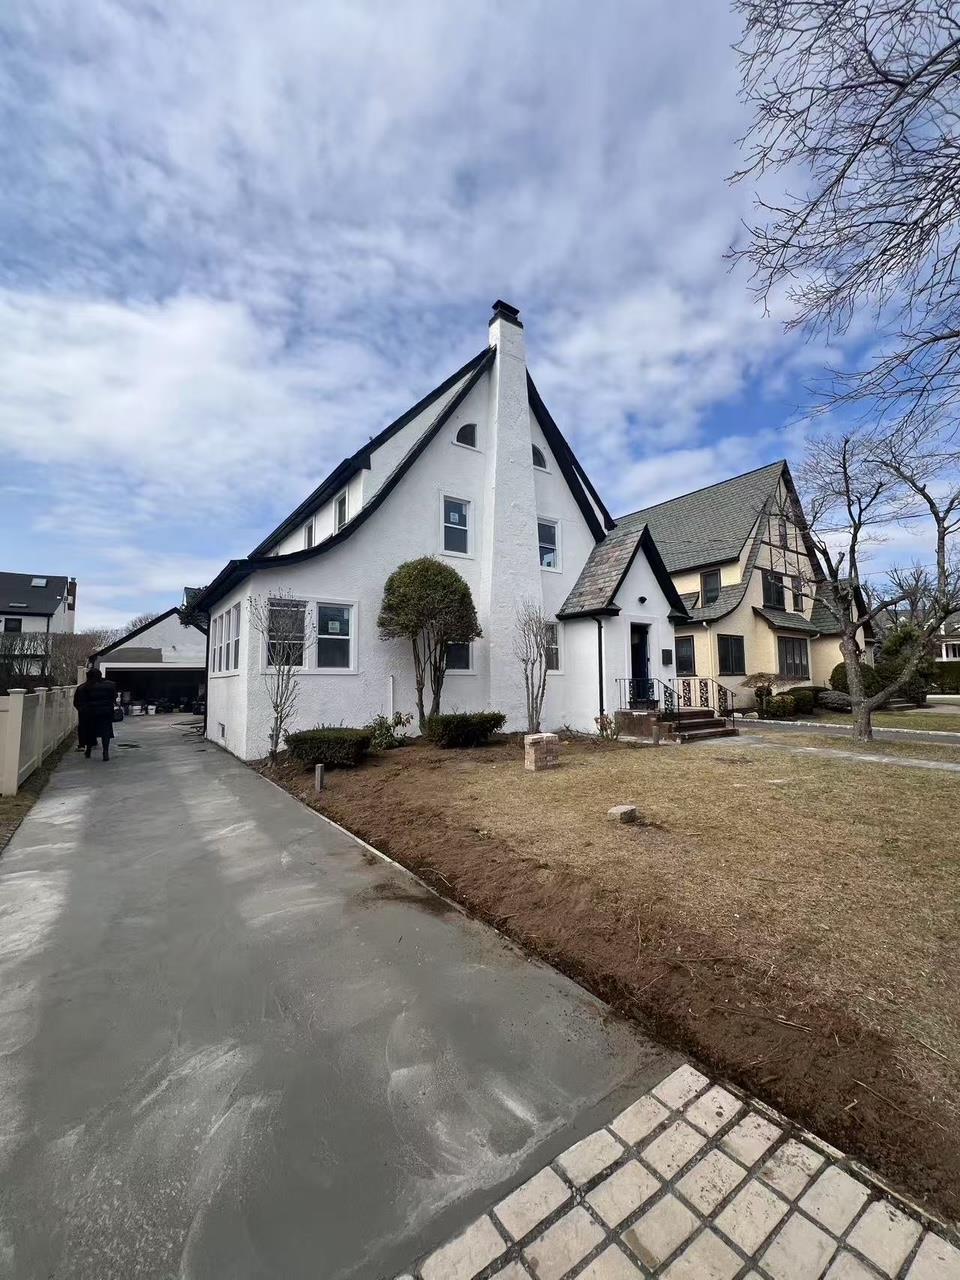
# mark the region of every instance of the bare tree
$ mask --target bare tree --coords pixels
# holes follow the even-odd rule
[[[960,18],[956,0],[734,0],[744,25],[740,44],[743,100],[753,109],[753,124],[743,143],[747,161],[733,180],[753,180],[761,187],[769,171],[788,173],[792,191],[774,203],[758,197],[758,219],[748,229],[748,241],[730,254],[751,264],[756,292],[765,302],[785,288],[795,311],[790,326],[843,333],[866,304],[887,334],[875,357],[854,373],[835,376],[827,401],[865,402],[870,413],[919,420],[935,417],[960,399]]]
[[[0,634],[0,673],[6,683],[27,677],[49,678],[50,654],[50,636],[44,632],[20,631],[15,632],[3,630]]]
[[[124,628],[119,631],[116,638],[145,626],[159,617],[159,613],[155,611],[145,611],[131,618]]]
[[[514,652],[522,669],[525,687],[528,733],[540,733],[540,724],[547,683],[548,655],[551,640],[550,627],[539,604],[525,598],[519,604],[516,617],[514,639]]]
[[[76,683],[79,668],[85,664],[91,655],[109,643],[113,633],[108,629],[91,629],[86,631],[72,633],[68,632],[54,633],[50,634],[50,648],[49,677],[52,685],[71,685]]]
[[[805,531],[822,566],[824,578],[812,585],[820,600],[837,623],[852,705],[855,738],[865,740],[872,737],[872,714],[910,681],[926,652],[932,635],[960,604],[960,557],[949,541],[960,526],[960,488],[955,460],[945,453],[935,468],[931,460],[934,454],[929,433],[905,450],[899,427],[886,434],[876,429],[820,438],[810,444],[800,478],[806,495]],[[871,548],[897,523],[915,529],[917,519],[933,525],[934,566],[918,583],[913,572],[894,568],[884,584],[866,593],[864,562]],[[864,637],[877,618],[895,618],[906,603],[912,609],[915,638],[905,651],[903,666],[896,678],[867,696],[863,673]]]
[[[309,617],[306,602],[282,591],[267,596],[251,597],[249,604],[251,629],[264,653],[264,671],[262,677],[272,714],[268,751],[271,761],[276,759],[285,732],[295,713],[299,696],[299,673],[304,665],[305,649],[317,638],[314,620]]]

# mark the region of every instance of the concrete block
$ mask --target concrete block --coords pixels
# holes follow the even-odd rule
[[[928,1231],[908,1271],[906,1280],[952,1280],[960,1274],[960,1251],[940,1237]]]
[[[610,1126],[619,1137],[629,1144],[634,1144],[644,1139],[668,1117],[669,1113],[666,1107],[650,1096],[643,1096],[614,1119]]]
[[[921,1230],[920,1225],[905,1215],[888,1201],[878,1201],[870,1206],[856,1224],[847,1238],[847,1243],[856,1249],[883,1271],[886,1276],[895,1276],[917,1241]]]
[[[668,1194],[643,1215],[635,1225],[622,1234],[624,1242],[646,1267],[655,1268],[667,1259],[700,1225],[699,1219],[676,1198]]]
[[[803,1216],[795,1213],[787,1221],[763,1255],[761,1262],[765,1274],[773,1280],[819,1280],[837,1248],[836,1241]]]
[[[541,1236],[524,1250],[524,1259],[537,1280],[561,1280],[571,1269],[597,1246],[603,1238],[603,1230],[582,1207],[578,1206],[569,1211]]]
[[[825,1158],[817,1152],[792,1138],[775,1152],[766,1163],[760,1173],[761,1178],[789,1199],[794,1199],[805,1189],[811,1178],[821,1169]]]
[[[664,1280],[733,1280],[742,1267],[742,1259],[709,1229],[701,1233],[670,1266],[664,1274]]]
[[[760,1181],[752,1180],[743,1187],[716,1219],[717,1228],[748,1255],[757,1251],[788,1211],[789,1205]]]
[[[750,1114],[736,1125],[722,1140],[722,1146],[731,1155],[746,1165],[753,1165],[782,1134],[782,1130],[756,1114]]]
[[[520,1240],[563,1204],[571,1195],[570,1189],[552,1169],[546,1167],[508,1196],[495,1207],[494,1213],[514,1241]]]
[[[712,1213],[716,1207],[747,1175],[742,1168],[718,1149],[712,1149],[677,1183],[677,1189],[683,1197],[704,1214]]]
[[[669,1107],[679,1109],[709,1085],[708,1077],[685,1063],[652,1089],[653,1094]]]
[[[324,775],[325,767],[322,763],[315,766],[315,791],[319,792],[324,788],[325,782],[325,777]]]
[[[642,1152],[643,1160],[665,1179],[671,1178],[698,1153],[707,1141],[703,1135],[681,1120],[676,1122],[646,1146]]]
[[[477,1220],[460,1235],[440,1248],[428,1258],[421,1268],[422,1280],[471,1280],[495,1259],[505,1252],[507,1246],[489,1218],[484,1217]]]
[[[607,816],[608,820],[624,824],[634,824],[637,820],[637,810],[636,806],[623,804],[611,807],[608,811]]]
[[[635,1160],[631,1160],[598,1185],[586,1198],[589,1205],[609,1227],[615,1228],[654,1194],[658,1191],[661,1184],[658,1179]]]
[[[592,1263],[578,1275],[578,1280],[640,1280],[637,1268],[616,1245],[611,1245]]]
[[[709,1090],[688,1107],[685,1113],[685,1118],[708,1136],[713,1136],[742,1109],[742,1105],[736,1097],[718,1085]]]

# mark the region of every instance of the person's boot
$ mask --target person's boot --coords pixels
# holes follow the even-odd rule
[[[91,759],[92,749],[89,745],[85,749],[85,758]]]
[[[104,743],[103,750],[103,761],[109,761],[109,750],[108,746]]]

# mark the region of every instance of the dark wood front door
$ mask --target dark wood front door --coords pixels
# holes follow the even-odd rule
[[[630,623],[631,679],[634,683],[632,689],[633,696],[631,701],[645,701],[649,695],[646,685],[649,678],[648,625],[644,624]]]

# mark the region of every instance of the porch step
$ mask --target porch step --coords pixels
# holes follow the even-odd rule
[[[711,726],[692,729],[683,728],[679,734],[679,739],[682,743],[699,741],[708,739],[731,736],[738,736],[739,730],[727,721],[716,719]]]

